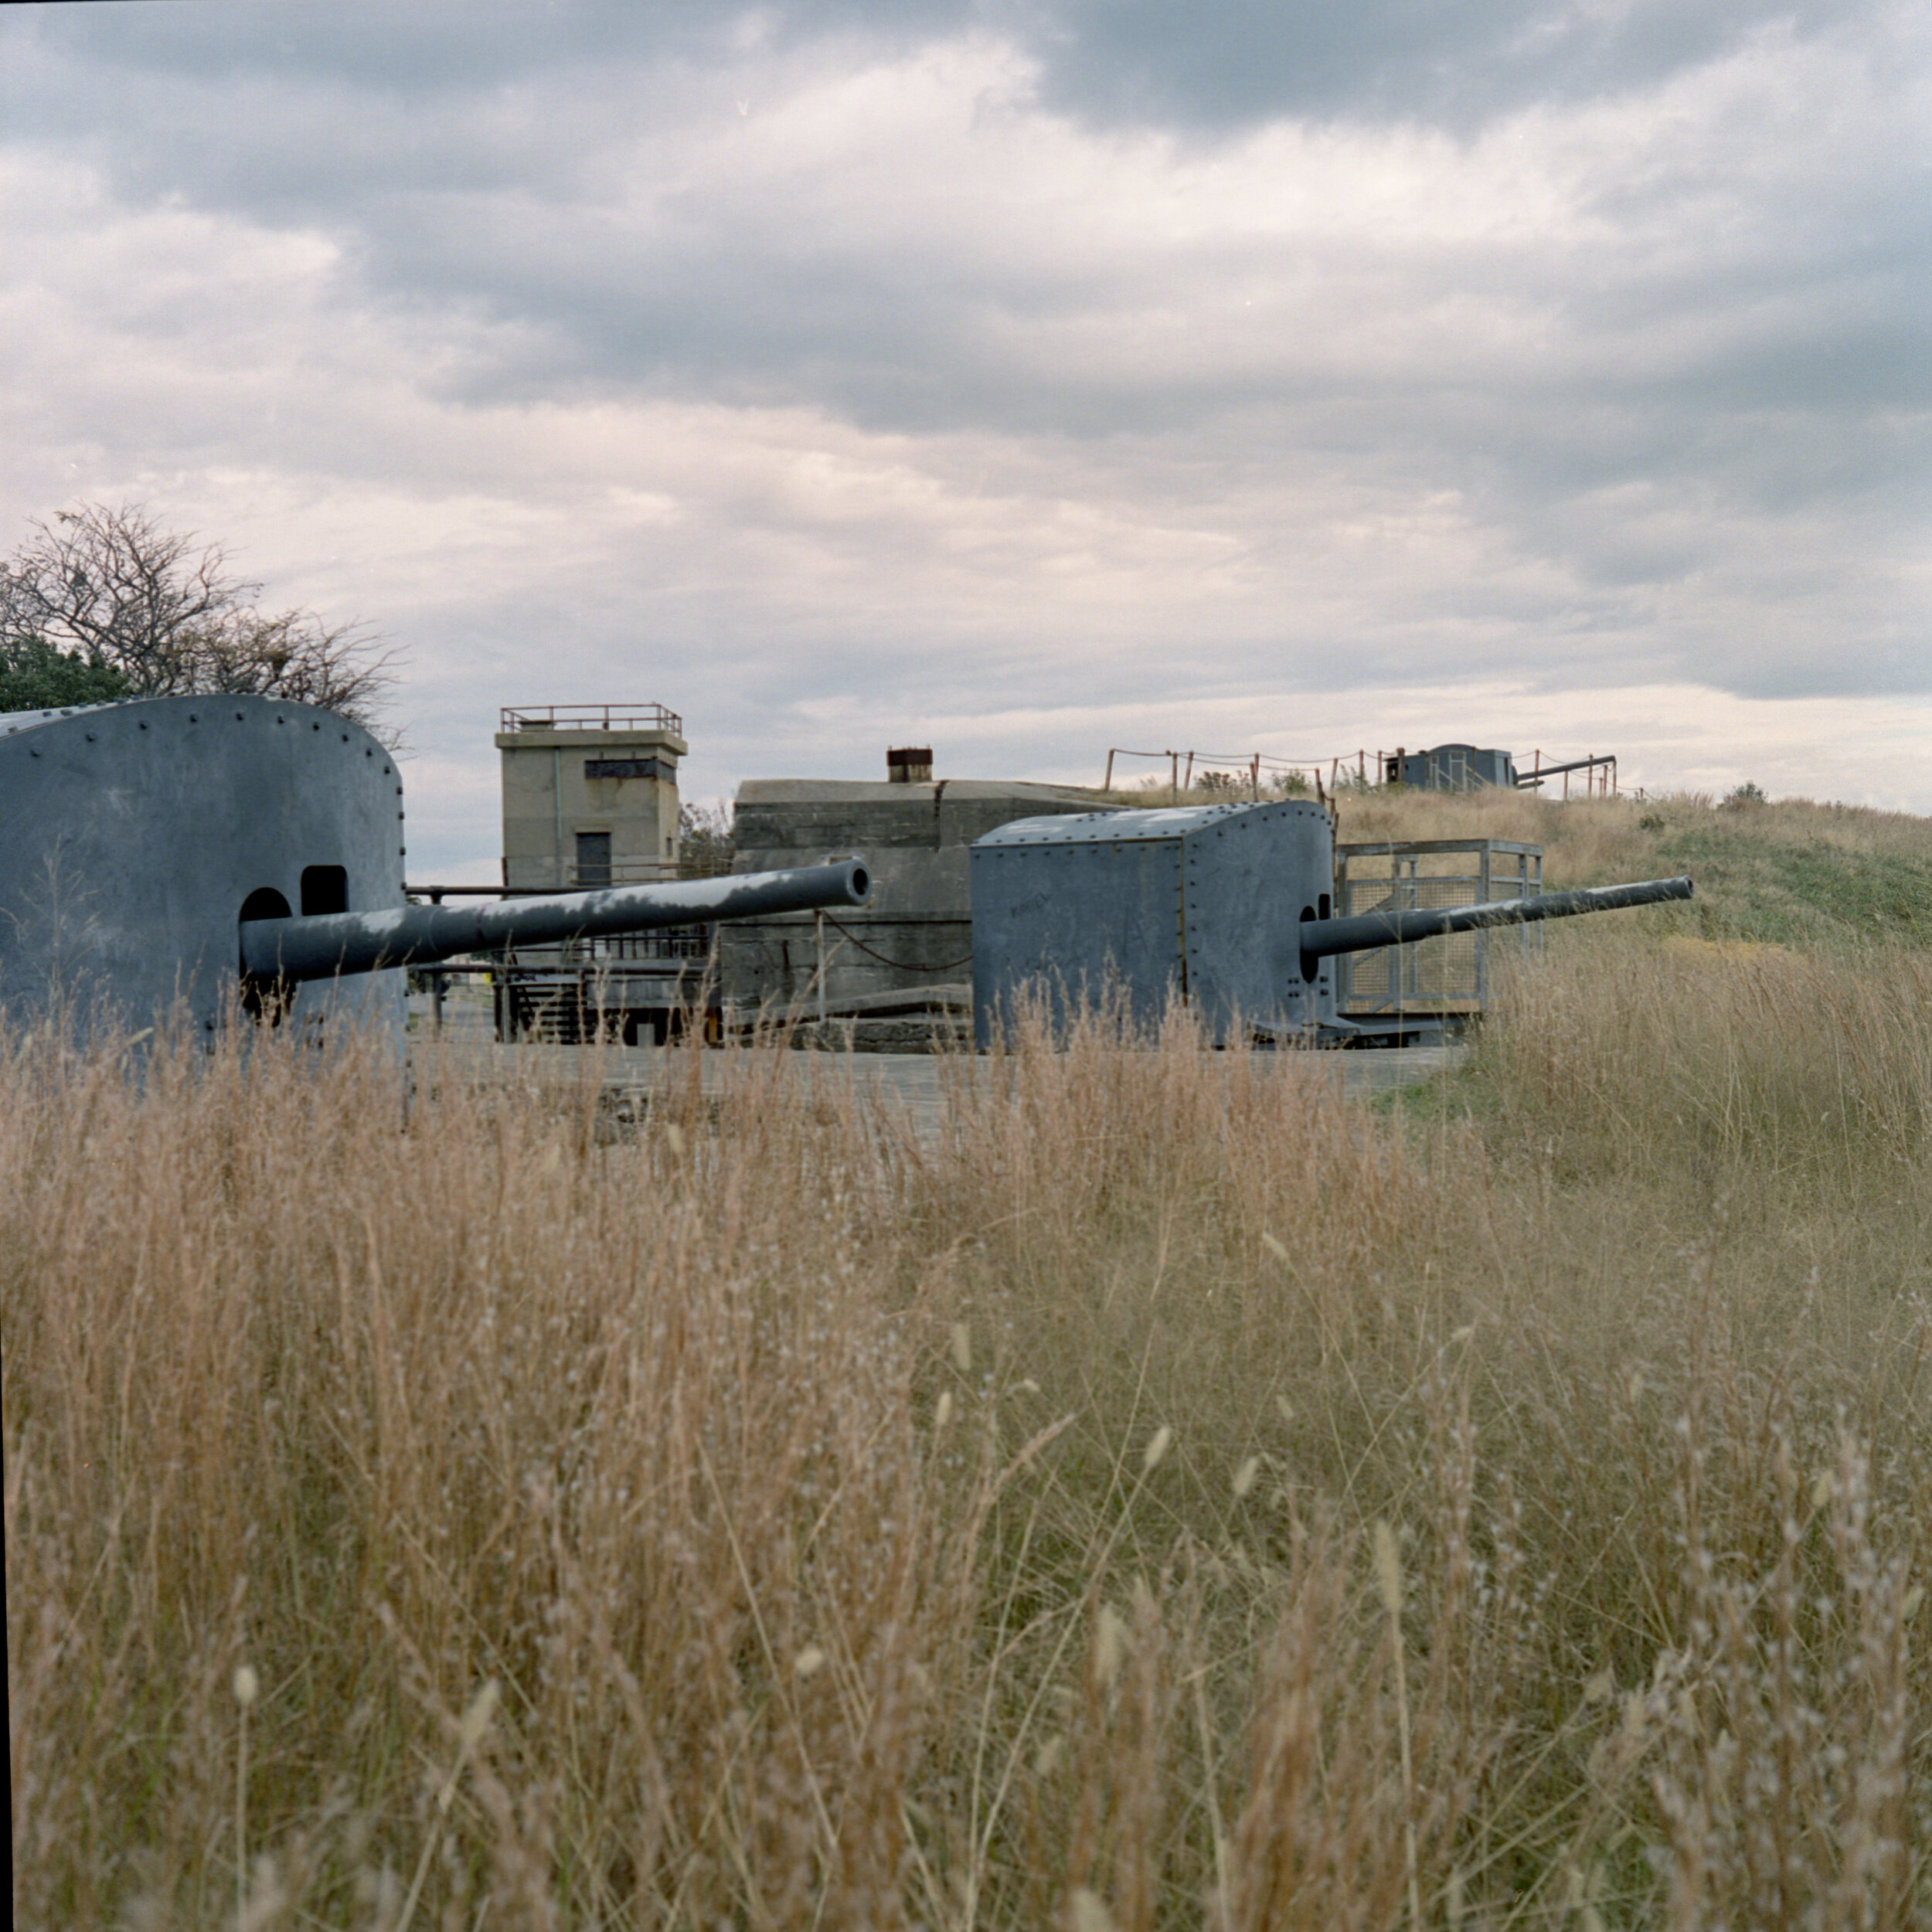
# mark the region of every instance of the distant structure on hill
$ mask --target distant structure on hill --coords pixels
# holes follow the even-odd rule
[[[1562,797],[1570,797],[1570,774],[1576,774],[1583,797],[1608,797],[1617,789],[1616,754],[1595,754],[1560,763],[1545,764],[1539,750],[1529,769],[1519,770],[1510,751],[1449,743],[1424,750],[1378,753],[1383,783],[1427,790],[1464,793],[1493,787],[1536,790],[1553,777],[1563,777]]]
[[[1465,792],[1489,787],[1514,788],[1519,782],[1512,755],[1505,750],[1476,747],[1465,743],[1450,743],[1413,753],[1401,748],[1383,755],[1383,783],[1403,784],[1419,789]]]

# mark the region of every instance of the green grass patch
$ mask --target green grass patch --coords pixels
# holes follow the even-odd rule
[[[1932,947],[1932,849],[1923,854],[1850,850],[1818,838],[1804,842],[1766,839],[1748,823],[1749,814],[1710,814],[1694,822],[1672,825],[1658,838],[1657,855],[1668,871],[1689,873],[1697,883],[1697,929],[1702,937],[1791,945],[1835,945],[1872,940]]]

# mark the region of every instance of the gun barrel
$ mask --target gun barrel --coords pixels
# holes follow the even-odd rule
[[[1685,876],[1444,908],[1377,911],[1342,917],[1303,921],[1300,941],[1304,961],[1408,943],[1445,934],[1604,911],[1693,896],[1692,881]]]
[[[1530,771],[1517,773],[1515,782],[1515,788],[1534,788],[1551,777],[1597,766],[1605,762],[1602,758],[1593,756],[1561,764],[1540,766]]]
[[[247,921],[240,928],[242,966],[252,978],[303,981],[435,961],[467,952],[495,950],[509,944],[547,944],[590,936],[629,934],[667,927],[865,903],[871,888],[869,869],[862,860],[711,879],[540,896],[468,906],[413,906],[391,910]]]

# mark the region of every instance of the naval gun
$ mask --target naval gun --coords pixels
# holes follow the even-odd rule
[[[870,879],[863,860],[853,859],[715,879],[536,895],[465,908],[416,905],[376,911],[250,919],[240,923],[240,961],[246,978],[287,985],[445,960],[461,954],[774,914],[832,906],[855,907],[866,903]]]
[[[1357,1030],[1338,1010],[1333,958],[1454,932],[1585,914],[1692,896],[1689,878],[1658,880],[1452,907],[1380,910],[1340,918],[1334,914],[1335,825],[1328,809],[1312,801],[1286,801],[1121,811],[1012,821],[981,838],[970,850],[975,1039],[985,1049],[1033,1001],[1043,1001],[1056,1032],[1079,1004],[1118,1000],[1130,1025],[1151,1026],[1177,998],[1192,1007],[1217,1044],[1240,1034],[1286,1042],[1346,1039]]]
[[[141,699],[68,710],[0,714],[0,1005],[16,1023],[52,1010],[71,1014],[79,1026],[141,1028],[182,1010],[206,1034],[237,1009],[308,1028],[332,1012],[401,1026],[407,967],[479,951],[866,903],[871,881],[861,859],[712,879],[606,888],[453,906],[405,903],[403,790],[391,753],[361,726],[317,708],[258,696],[217,694]]]

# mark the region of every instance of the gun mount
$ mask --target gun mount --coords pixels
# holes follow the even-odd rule
[[[1056,1029],[1080,1001],[1119,998],[1131,1023],[1151,1026],[1176,997],[1194,1008],[1217,1043],[1241,1032],[1284,1041],[1347,1037],[1355,1030],[1338,1010],[1332,958],[1457,931],[1527,923],[1692,896],[1685,877],[1452,907],[1386,910],[1335,917],[1333,820],[1321,805],[1292,801],[1015,820],[982,837],[971,850],[975,1039],[985,1048],[1029,999],[1043,999]]]
[[[862,861],[451,906],[404,904],[402,788],[392,755],[367,732],[329,712],[260,697],[215,695],[138,700],[70,711],[0,715],[0,1002],[16,1021],[49,1009],[71,1012],[80,1025],[149,1026],[182,1005],[203,1032],[213,1032],[239,998],[251,1010],[306,1025],[337,1011],[400,1026],[406,967],[473,951],[865,902],[871,883]]]

